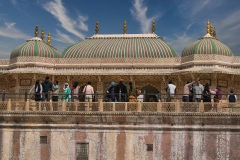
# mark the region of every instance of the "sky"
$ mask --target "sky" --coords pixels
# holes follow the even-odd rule
[[[180,57],[183,49],[190,44],[206,34],[206,24],[208,19],[216,29],[218,40],[228,46],[232,51],[235,56],[240,56],[240,0],[0,0],[0,59],[9,59],[13,49],[22,44],[28,39],[33,38],[36,24],[39,26],[39,38],[43,26],[45,33],[45,41],[47,41],[47,35],[49,31],[51,35],[51,44],[62,53],[67,47],[95,34],[95,25],[97,20],[99,23],[99,34],[123,34],[123,22],[126,20],[127,24],[127,34],[132,34],[151,33],[151,23],[154,18],[156,26],[155,32],[158,36],[162,37],[164,41],[171,45]]]

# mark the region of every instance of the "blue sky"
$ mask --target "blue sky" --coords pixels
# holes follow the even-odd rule
[[[234,56],[240,56],[240,0],[0,0],[0,59],[9,59],[11,51],[16,47],[25,42],[25,40],[34,37],[35,26],[38,22],[39,34],[44,26],[45,34],[45,42],[47,39],[47,33],[51,32],[51,44],[57,48],[61,52],[70,45],[83,40],[86,37],[92,36],[95,32],[95,22],[99,21],[99,34],[121,34],[123,31],[123,23],[125,19],[127,23],[127,33],[131,34],[144,33],[151,33],[151,22],[154,18],[156,25],[156,29],[155,33],[160,36],[174,48],[180,56],[184,47],[205,35],[206,23],[209,20],[216,29],[217,33],[217,38],[232,49]]]

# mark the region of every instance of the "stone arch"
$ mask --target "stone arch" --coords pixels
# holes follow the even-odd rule
[[[160,92],[160,90],[155,85],[149,84],[145,84],[147,85],[140,86],[141,92],[144,93],[145,93],[145,100],[146,102],[150,101],[150,99],[154,97],[156,94]]]

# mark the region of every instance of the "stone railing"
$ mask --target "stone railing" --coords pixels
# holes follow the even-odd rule
[[[102,102],[101,100],[98,102],[64,102],[66,101],[58,102],[36,102],[32,100],[22,101],[13,101],[10,99],[7,101],[0,102],[0,111],[3,112],[44,112],[42,111],[49,112],[83,112],[81,113],[88,112],[107,112],[111,113],[116,112],[144,112],[167,113],[210,113],[208,112],[215,113],[231,113],[229,112],[240,113],[240,103],[238,102],[234,103],[230,103],[226,101],[218,102],[220,103],[208,102],[179,102],[178,100],[175,102],[160,102],[162,101],[156,102]]]

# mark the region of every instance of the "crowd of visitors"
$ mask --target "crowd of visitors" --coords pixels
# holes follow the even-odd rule
[[[31,95],[31,99],[38,101],[47,101],[51,98],[53,102],[58,101],[61,97],[62,101],[71,102],[69,101],[77,102],[81,101],[92,102],[95,100],[95,96],[94,89],[91,85],[91,82],[88,82],[87,85],[79,86],[78,82],[74,82],[71,87],[68,83],[65,83],[63,87],[62,93],[59,92],[60,88],[56,79],[54,83],[50,83],[48,75],[42,83],[38,79],[32,87],[29,92]],[[204,102],[211,102],[211,100],[218,102],[222,100],[222,96],[223,94],[220,87],[212,90],[207,82],[204,86],[200,83],[200,78],[198,78],[192,82],[188,82],[184,85],[182,95],[182,102],[200,102],[201,100]],[[144,96],[141,92],[140,88],[135,86],[130,80],[127,86],[124,84],[124,80],[120,79],[118,84],[111,82],[111,86],[107,89],[106,97],[105,101],[114,102],[138,102],[136,101],[144,102]],[[175,101],[176,97],[176,92],[177,88],[171,79],[165,88],[166,94],[166,99],[161,99],[161,96],[159,92],[155,94],[148,101],[161,101],[171,102]],[[228,102],[237,102],[237,97],[231,88],[230,93],[227,97]]]

